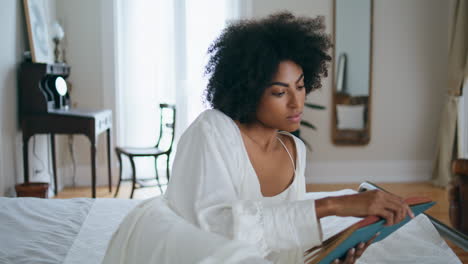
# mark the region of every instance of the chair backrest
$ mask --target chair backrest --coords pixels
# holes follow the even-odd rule
[[[175,135],[176,115],[176,109],[175,105],[163,103],[159,105],[160,109],[160,124],[159,135],[158,140],[156,146],[161,149],[166,150],[169,152],[172,150],[173,143]]]

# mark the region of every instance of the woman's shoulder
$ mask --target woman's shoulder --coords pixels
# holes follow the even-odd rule
[[[289,143],[296,147],[296,150],[299,155],[301,155],[306,152],[306,150],[304,142],[299,138],[289,132],[283,131],[278,132],[286,137],[283,137],[290,142]]]
[[[222,112],[216,109],[208,109],[204,111],[197,117],[193,123],[194,124],[201,126],[212,128],[214,127],[221,128],[224,126],[228,126],[232,125],[233,121],[231,118]]]
[[[208,122],[225,121],[225,122],[232,121],[232,119],[228,116],[219,110],[215,109],[206,109],[208,110],[204,110],[197,118],[197,120],[208,121]]]
[[[208,135],[218,134],[222,135],[227,136],[231,133],[233,133],[234,129],[233,125],[235,125],[234,121],[228,116],[222,112],[218,110],[214,109],[207,109],[200,114],[191,124],[184,133],[201,132]]]

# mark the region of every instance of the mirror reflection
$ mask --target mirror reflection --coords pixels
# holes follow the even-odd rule
[[[372,0],[358,0],[356,1],[334,0],[334,24],[335,52],[334,57],[335,61],[334,66],[333,113],[333,142],[338,145],[360,145],[367,144],[370,139],[370,109],[371,81],[372,15]]]

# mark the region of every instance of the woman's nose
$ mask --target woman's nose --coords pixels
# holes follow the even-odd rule
[[[304,95],[303,91],[296,91],[291,93],[290,92],[290,96],[288,104],[290,108],[296,108],[300,106],[300,104],[304,103],[305,97],[305,93]]]
[[[298,107],[298,104],[299,100],[298,95],[294,92],[292,93],[290,93],[289,103],[288,104],[290,108],[294,108]]]

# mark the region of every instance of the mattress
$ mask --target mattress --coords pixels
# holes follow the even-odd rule
[[[77,263],[88,263],[93,264],[101,263],[111,236],[127,213],[142,201],[123,199],[93,199],[87,198],[65,199],[9,198],[0,198],[0,263],[64,263],[68,264]]]

